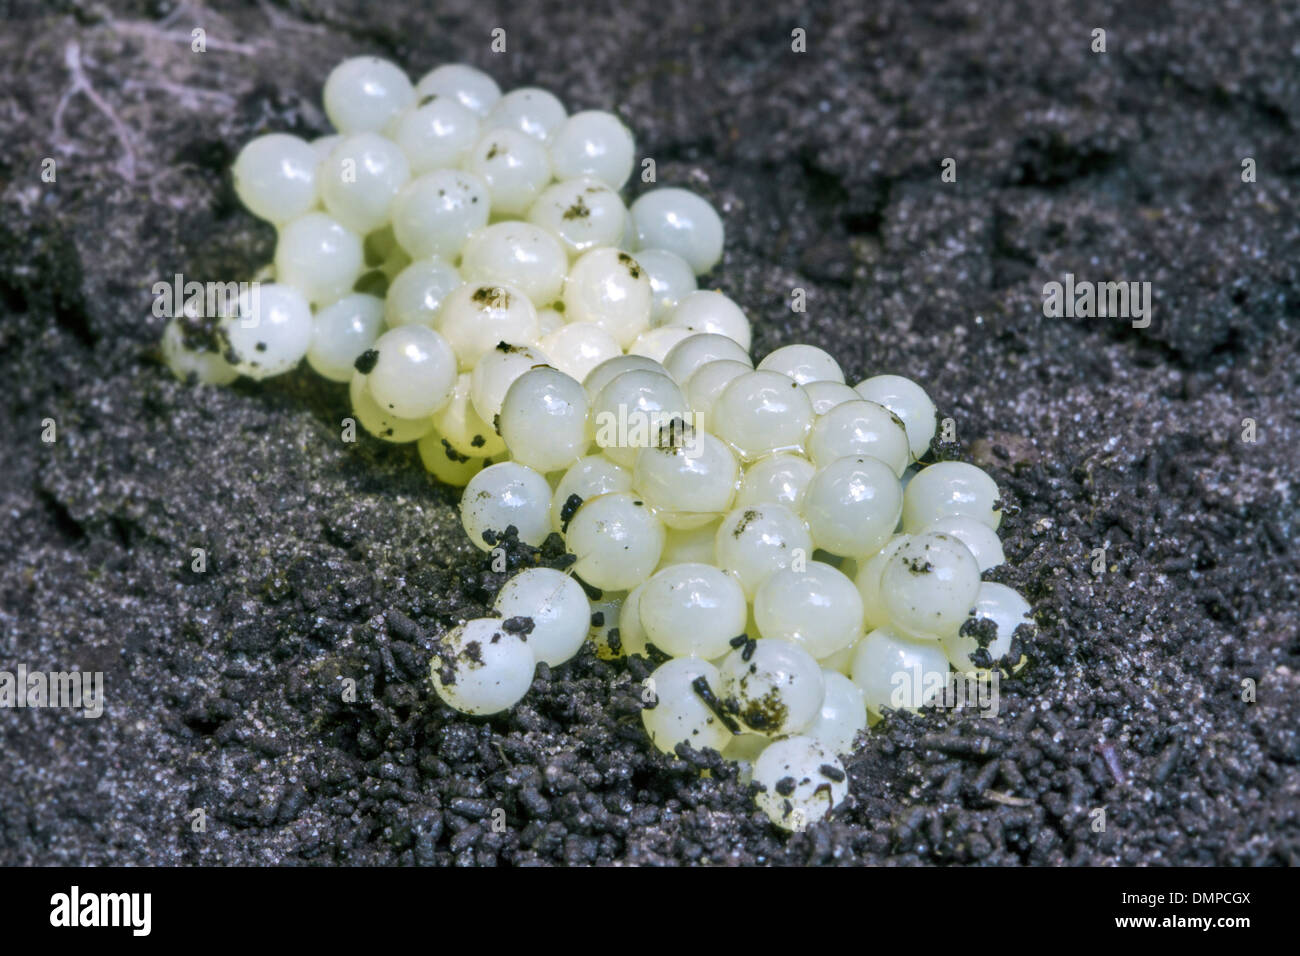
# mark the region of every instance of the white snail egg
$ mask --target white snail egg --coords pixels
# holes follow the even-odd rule
[[[413,261],[400,270],[390,283],[384,301],[384,320],[389,327],[415,324],[434,327],[443,302],[449,294],[463,283],[459,271],[439,257],[434,256]]]
[[[671,656],[711,659],[722,656],[730,650],[732,640],[744,632],[747,616],[747,602],[743,590],[734,578],[709,564],[678,564],[658,570],[640,590],[638,613],[646,641]]]
[[[880,628],[868,634],[858,643],[851,666],[853,682],[862,690],[865,704],[869,711],[878,716],[886,709],[919,709],[941,692],[949,674],[948,660],[938,641],[913,638],[887,628]]]
[[[510,387],[515,380],[533,368],[549,364],[548,357],[535,347],[501,341],[478,361],[471,372],[471,401],[475,410],[483,421],[495,427],[495,420],[501,409]]]
[[[765,638],[742,643],[727,655],[720,666],[722,706],[747,730],[771,737],[780,737],[804,731],[818,719],[824,698],[825,685],[820,664],[803,649],[786,641]],[[646,610],[643,606],[642,614],[645,621]]]
[[[973,618],[992,621],[996,629],[993,641],[987,647],[988,654],[994,662],[1004,657],[1010,649],[1011,640],[1017,627],[1023,624],[1033,625],[1031,606],[1014,589],[995,582],[981,582],[973,607]],[[942,645],[954,667],[962,673],[973,671],[976,667],[971,658],[980,645],[974,636],[962,636],[960,632],[942,638]]]
[[[811,404],[805,392],[787,376],[771,371],[753,371],[735,378],[727,385],[710,410],[710,421],[716,434],[732,445],[743,458],[751,461],[765,454],[778,451],[801,450],[813,421]]]
[[[364,56],[344,60],[331,71],[324,86],[323,97],[326,114],[334,128],[344,135],[382,129],[415,101],[415,92],[409,79],[401,69],[387,60]]]
[[[238,154],[232,171],[235,190],[241,201],[255,215],[276,225],[290,221],[310,211],[318,198],[318,155],[312,145],[295,136],[277,133],[258,137],[248,142]]]
[[[538,321],[535,307],[523,292],[504,284],[477,284],[467,283],[452,291],[443,302],[435,321],[435,326],[450,342],[458,358],[462,370],[472,370],[501,343],[532,343],[538,339]]]
[[[809,457],[821,468],[844,456],[871,456],[888,464],[900,478],[911,460],[907,436],[903,423],[884,406],[863,400],[840,403],[816,419],[808,440]]]
[[[776,638],[800,647],[819,660],[854,644],[863,634],[863,607],[861,597],[852,580],[831,565],[810,560],[804,570],[781,569],[774,572],[758,587],[754,600],[754,613],[759,632],[765,638]]]
[[[497,713],[509,708],[522,699],[531,686],[536,664],[533,653],[524,637],[504,629],[502,619],[483,618],[468,621],[449,632],[438,641],[430,667],[430,675],[435,690],[448,705],[464,713],[482,715]]]
[[[599,589],[627,590],[635,587],[647,579],[658,564],[664,541],[664,527],[643,499],[631,493],[609,493],[585,501],[571,519],[566,537],[567,549],[578,557],[572,570],[589,584]]]
[[[793,736],[772,743],[759,754],[753,764],[753,781],[763,788],[756,798],[756,803],[774,824],[786,830],[801,831],[820,821],[848,796],[847,776],[837,756],[821,742],[809,736]]]
[[[655,747],[665,753],[673,753],[677,744],[684,743],[695,749],[711,748],[720,752],[731,740],[732,734],[700,693],[701,685],[708,696],[716,695],[721,682],[717,668],[706,660],[683,657],[667,661],[648,676],[645,688],[646,706],[641,712],[644,725]]]
[[[557,369],[546,366],[528,370],[512,383],[504,399],[499,417],[499,432],[514,459],[543,473],[565,469],[582,457],[588,446],[588,398],[580,383]]]
[[[903,495],[899,481],[889,465],[869,455],[858,455],[839,458],[819,470],[809,482],[803,499],[801,513],[807,522],[816,546],[837,555],[859,558],[875,554],[893,534],[901,512]]]
[[[251,286],[240,293],[234,313],[221,319],[220,332],[228,347],[226,356],[236,371],[251,378],[262,379],[292,370],[308,352],[313,337],[313,319],[307,301],[296,287],[278,283]]]
[[[389,330],[375,341],[371,351],[377,354],[367,375],[368,390],[378,404],[397,416],[405,418],[427,417],[444,407],[451,398],[457,379],[456,357],[449,342],[436,331],[422,325],[408,325]]]
[[[489,551],[494,547],[483,538],[484,531],[503,533],[512,525],[517,529],[520,540],[534,547],[540,546],[551,532],[549,516],[551,489],[545,478],[534,470],[516,462],[502,462],[490,466],[477,473],[467,484],[461,500],[461,514],[463,526],[473,542],[482,550]]]
[[[779,504],[764,504],[733,509],[723,518],[715,536],[715,559],[719,567],[736,575],[749,596],[753,595],[768,575],[781,568],[790,567],[793,562],[809,560],[813,550],[812,538],[803,520],[791,509]]]
[[[561,664],[573,657],[583,645],[590,625],[591,607],[583,588],[572,577],[554,569],[534,568],[522,571],[507,581],[498,594],[493,606],[505,621],[520,616],[531,620],[532,628],[525,633],[525,638],[537,661],[552,666]]]
[[[361,237],[325,213],[310,212],[282,226],[277,241],[274,264],[277,281],[295,288],[313,303],[322,304],[332,303],[351,291],[364,266]]]
[[[460,271],[466,282],[482,285],[503,284],[520,290],[539,308],[554,302],[560,296],[568,266],[568,258],[562,246],[549,232],[528,222],[507,221],[489,225],[472,233],[463,246]]]
[[[606,330],[624,348],[632,344],[638,336],[649,328],[652,296],[648,278],[632,256],[615,248],[593,248],[580,255],[571,267],[564,286],[563,297],[566,318],[572,322],[591,322]]]
[[[663,325],[689,328],[696,332],[720,334],[735,340],[747,354],[751,346],[752,332],[749,321],[738,305],[723,293],[713,290],[697,290],[684,295],[664,320]]]
[[[868,722],[864,698],[861,689],[842,673],[823,667],[825,695],[819,717],[805,733],[836,754],[849,754],[853,752],[856,735],[867,728]]]
[[[922,468],[910,481],[904,495],[903,528],[910,533],[919,531],[937,519],[950,515],[969,515],[996,530],[1001,520],[998,488],[992,478],[976,466],[956,461],[944,461]]]
[[[974,605],[980,583],[978,564],[968,548],[956,538],[942,533],[922,533],[913,536],[896,551],[885,564],[880,581],[881,600],[894,627],[914,636],[938,638],[955,634]]]
[[[720,361],[735,361],[753,367],[748,353],[733,340],[725,336],[709,333],[692,333],[687,330],[687,335],[673,347],[664,358],[663,363],[670,376],[680,383],[686,384],[698,369],[709,363]]]
[[[895,375],[879,375],[864,380],[855,386],[855,390],[863,399],[879,403],[893,412],[902,420],[906,429],[913,459],[918,459],[927,452],[936,430],[936,406],[922,387],[908,378]]]
[[[802,385],[818,382],[844,383],[844,375],[837,361],[824,350],[810,345],[796,344],[781,347],[768,354],[758,365],[759,369],[778,372],[791,378]]]
[[[568,468],[555,486],[550,512],[551,522],[554,531],[566,532],[568,522],[581,504],[588,499],[612,492],[626,492],[632,490],[632,476],[629,471],[616,464],[606,456],[597,454],[583,457]]]
[[[707,200],[684,189],[670,187],[651,190],[642,195],[632,204],[631,213],[640,249],[654,248],[666,250],[686,261],[697,276],[711,270],[721,258],[724,244],[724,228],[718,213]]]
[[[807,488],[816,473],[816,467],[800,455],[778,453],[760,459],[746,468],[735,503],[737,507],[771,503],[781,504],[801,513]]]
[[[384,325],[384,300],[367,294],[353,293],[318,311],[314,317],[311,343],[306,356],[310,366],[323,377],[336,382],[351,382],[357,358],[372,347]]]
[[[582,383],[597,366],[610,359],[621,356],[623,352],[616,340],[598,325],[588,322],[575,322],[560,326],[542,337],[539,344],[541,349],[549,358],[552,365]]]
[[[730,448],[715,436],[686,426],[675,431],[671,425],[666,433],[661,431],[659,441],[639,450],[636,457],[633,484],[667,527],[682,529],[697,527],[716,520],[731,507],[740,475],[738,463]]]
[[[627,210],[619,194],[601,181],[588,177],[579,177],[548,186],[531,205],[526,216],[528,221],[552,233],[564,247],[571,258],[594,248],[620,246]]]
[[[413,179],[400,190],[393,202],[392,227],[398,243],[414,260],[436,255],[451,263],[457,260],[470,234],[486,225],[491,211],[488,188],[482,179],[470,173],[451,169],[435,169]]]

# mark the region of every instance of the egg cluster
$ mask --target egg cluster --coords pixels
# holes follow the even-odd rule
[[[877,375],[850,387],[834,357],[808,344],[779,347],[754,366],[749,321],[734,300],[696,284],[722,257],[723,224],[710,203],[680,188],[652,188],[627,207],[619,193],[637,165],[633,136],[616,116],[596,110],[574,113],[541,88],[501,92],[489,76],[464,65],[441,66],[413,85],[395,65],[359,57],[336,66],[324,88],[325,109],[338,133],[309,143],[287,134],[262,135],[243,148],[233,168],[237,192],[247,207],[279,230],[274,264],[211,325],[184,314],[167,326],[162,350],[178,376],[212,382],[284,374],[305,359],[321,376],[348,385],[354,419],[384,441],[417,443],[424,466],[441,481],[464,488],[460,514],[471,541],[490,552],[509,534],[534,547],[559,533],[573,561],[566,571],[532,568],[506,582],[490,617],[464,622],[441,639],[431,669],[432,685],[450,706],[475,715],[507,710],[526,695],[537,663],[560,665],[591,640],[601,658],[656,653],[664,662],[647,678],[643,721],[656,748],[709,747],[750,765],[760,807],[780,826],[796,830],[825,816],[848,792],[841,756],[884,708],[920,708],[949,669],[987,668],[1004,655],[1030,608],[1013,590],[980,578],[1001,561],[999,489],[983,470],[956,461],[919,466],[935,434],[937,409],[920,385],[896,375]]]

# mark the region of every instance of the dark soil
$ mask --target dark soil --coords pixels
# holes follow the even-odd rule
[[[600,5],[333,1],[220,4],[221,14],[159,2],[0,3],[0,383],[0,668],[104,670],[109,706],[99,721],[54,711],[0,711],[0,864],[782,863],[1271,864],[1300,862],[1300,654],[1296,487],[1300,216],[1300,13],[1290,4],[848,2],[806,6],[676,0]],[[1006,491],[1006,566],[992,573],[1034,602],[1040,627],[1020,676],[1004,682],[996,720],[944,711],[887,720],[848,763],[852,795],[833,820],[791,837],[773,828],[717,756],[664,757],[648,746],[638,715],[644,663],[599,663],[590,652],[548,673],[510,716],[469,720],[440,705],[426,681],[434,638],[458,618],[479,614],[501,583],[460,531],[454,492],[431,481],[411,447],[339,441],[347,392],[304,371],[257,386],[186,388],[158,364],[152,286],[178,272],[204,281],[245,279],[272,255],[273,232],[238,208],[227,171],[240,143],[263,131],[323,132],[319,87],[337,59],[364,51],[392,57],[416,75],[448,59],[476,62],[505,85],[542,84],[575,108],[616,108],[665,182],[690,185],[725,211],[728,253],[711,281],[751,311],[757,355],[795,340],[830,348],[851,377],[893,370],[925,382],[960,439],[939,451],[984,463]],[[1153,320],[1044,318],[1042,286],[1065,275],[1153,283]],[[489,52],[492,28],[507,29],[507,53]],[[194,25],[207,29],[207,53],[190,51]],[[794,287],[807,289],[808,312],[790,312]],[[1107,53],[1090,52],[1094,27],[1107,29]],[[191,572],[192,548],[207,549],[207,571]],[[807,30],[807,54],[791,52],[793,29]],[[940,181],[943,158],[956,159],[957,182]],[[41,181],[43,158],[56,159],[57,182]],[[43,419],[55,419],[57,442],[41,442]],[[1242,182],[1243,158],[1255,159],[1257,182]],[[342,701],[345,678],[358,682],[357,703]]]

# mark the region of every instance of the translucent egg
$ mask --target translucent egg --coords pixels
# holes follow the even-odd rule
[[[1010,649],[1011,641],[1017,627],[1023,624],[1033,626],[1032,608],[1014,589],[998,583],[982,582],[979,586],[973,609],[975,619],[993,621],[996,628],[995,638],[987,647],[988,654],[994,662],[1004,658]],[[974,636],[962,636],[959,632],[947,635],[942,640],[942,647],[955,669],[964,674],[977,669],[970,657],[978,650],[979,643]]]
[[[564,287],[563,297],[566,318],[572,322],[591,322],[606,330],[624,348],[631,344],[641,332],[648,330],[652,297],[648,279],[634,258],[616,249],[596,248],[582,254],[572,265]]]
[[[752,366],[748,353],[733,340],[725,336],[707,333],[693,333],[687,332],[687,336],[675,345],[664,358],[664,365],[670,376],[680,383],[686,383],[703,365],[719,361],[733,361]]]
[[[355,370],[355,362],[361,354],[372,348],[383,327],[385,302],[374,296],[359,293],[346,296],[331,305],[319,310],[314,317],[311,343],[306,356],[309,364],[321,376],[335,382],[350,382]]]
[[[639,607],[640,597],[646,585],[642,584],[628,593],[618,616],[618,652],[615,656],[645,655],[647,651],[645,630],[641,622]]]
[[[489,459],[460,455],[434,427],[425,433],[417,442],[417,449],[422,463],[427,471],[439,481],[450,486],[463,488],[477,474],[490,463]]]
[[[371,395],[367,385],[367,376],[358,371],[354,374],[349,386],[349,397],[352,415],[366,431],[377,438],[396,443],[413,442],[427,435],[434,427],[432,417],[427,416],[413,419],[401,418],[379,404]]]
[[[754,613],[759,632],[763,637],[782,640],[796,645],[818,660],[854,644],[863,634],[863,607],[860,595],[853,582],[836,568],[818,561],[810,561],[804,570],[780,569],[770,574],[757,590],[754,599]]]
[[[329,213],[347,228],[363,235],[388,223],[394,200],[400,190],[410,180],[410,166],[403,151],[390,140],[377,133],[360,133],[346,138],[337,145],[320,167],[319,175],[321,196]]]
[[[915,534],[895,552],[884,565],[879,586],[882,603],[894,628],[912,635],[937,638],[954,634],[965,620],[976,599],[980,582],[978,564],[968,548],[956,538],[942,533]]]
[[[668,661],[655,670],[646,680],[647,706],[641,711],[643,722],[654,746],[664,753],[673,753],[678,743],[684,743],[696,750],[710,748],[720,752],[730,741],[732,734],[697,690],[696,682],[702,680],[707,691],[716,694],[720,681],[718,670],[706,660],[684,657]]]
[[[758,639],[744,644],[728,653],[720,666],[723,706],[749,731],[771,737],[780,737],[804,731],[817,720],[824,698],[825,686],[820,665],[804,650],[788,642],[772,639]]]
[[[499,217],[522,218],[551,180],[550,160],[546,147],[530,136],[515,129],[487,129],[465,159],[464,168],[487,184],[493,214]]]
[[[735,378],[727,385],[710,410],[709,418],[713,432],[733,446],[744,459],[751,461],[771,452],[801,450],[813,421],[811,404],[805,392],[791,379],[777,372],[753,371]]]
[[[483,534],[486,530],[501,534],[510,526],[517,528],[520,540],[534,547],[541,545],[550,533],[549,509],[551,490],[545,478],[534,470],[516,462],[502,462],[485,468],[473,477],[466,487],[461,502],[462,523],[471,540],[482,550],[489,551],[494,547],[484,540]]]
[[[669,437],[640,450],[636,457],[633,484],[667,527],[683,529],[696,527],[716,521],[731,507],[740,475],[739,466],[730,448],[715,436],[687,426]]]
[[[517,378],[536,367],[549,364],[548,357],[538,349],[524,345],[513,345],[506,342],[498,342],[497,346],[486,354],[475,364],[471,373],[471,401],[475,410],[484,422],[494,426],[510,387]]]
[[[294,287],[312,303],[329,304],[349,293],[363,269],[362,241],[358,235],[324,213],[310,212],[284,225],[280,231],[275,254],[275,274],[279,282]]]
[[[817,417],[808,440],[809,457],[821,468],[844,456],[870,456],[886,463],[892,468],[896,477],[901,477],[911,459],[907,436],[901,421],[887,409],[877,403],[861,400],[841,403],[823,415]]]
[[[912,532],[918,531],[942,517],[953,515],[966,515],[977,519],[996,531],[1001,519],[1001,511],[998,506],[1000,495],[996,484],[990,476],[976,466],[956,461],[943,461],[921,469],[909,483],[904,496],[903,523],[905,531]]]
[[[485,285],[466,283],[453,291],[445,299],[436,319],[436,328],[448,339],[456,353],[462,370],[471,370],[501,343],[529,343],[537,340],[538,326],[536,310],[529,298],[519,290],[505,284]]]
[[[631,175],[635,157],[635,144],[632,134],[616,115],[602,111],[583,111],[570,116],[553,133],[550,143],[550,157],[556,179],[564,180],[587,176],[597,179],[616,190],[621,189]]]
[[[734,509],[723,518],[715,539],[715,558],[719,567],[736,575],[748,595],[752,596],[768,575],[781,568],[789,568],[794,561],[806,561],[812,554],[813,542],[804,522],[794,511],[780,504],[765,504]]]
[[[243,204],[256,216],[277,225],[291,221],[309,212],[315,204],[318,196],[317,168],[319,161],[314,147],[298,137],[285,134],[269,134],[252,139],[239,152],[232,170],[235,190]]]
[[[505,397],[499,417],[499,431],[514,459],[543,473],[566,469],[584,455],[589,443],[587,421],[589,408],[587,396],[581,384],[569,376],[551,367],[541,367],[528,370],[512,383]]]
[[[801,385],[818,382],[844,383],[844,375],[835,359],[824,350],[810,345],[796,344],[779,348],[768,354],[758,365],[758,369],[778,372],[793,379]]]
[[[665,543],[658,570],[674,564],[691,563],[713,564],[715,554],[715,538],[721,519],[692,529],[667,529]]]
[[[626,467],[634,466],[638,450],[660,443],[662,433],[675,420],[686,420],[686,403],[677,385],[666,374],[644,369],[623,372],[603,387],[592,404],[590,424],[595,442],[612,460]]]
[[[477,115],[485,117],[501,97],[500,88],[492,77],[480,70],[465,64],[446,64],[436,68],[421,78],[414,91],[422,104],[432,97],[444,96],[452,98]]]
[[[640,334],[628,348],[628,355],[642,355],[663,363],[670,350],[686,338],[690,337],[695,333],[683,328],[661,327],[648,329]]]
[[[696,275],[701,275],[711,270],[721,258],[724,239],[723,224],[715,209],[708,201],[686,190],[678,188],[658,188],[646,192],[633,203],[631,210],[640,249],[666,249],[688,263]]]
[[[671,656],[711,659],[725,655],[731,648],[731,641],[744,632],[747,616],[747,602],[744,592],[734,578],[709,564],[679,564],[657,571],[645,584],[640,596],[639,617],[648,642]]]
[[[643,356],[616,356],[600,364],[584,379],[583,384],[589,395],[595,398],[605,386],[615,378],[627,371],[647,370],[656,372],[667,377],[667,373],[661,363]]]
[[[556,485],[552,498],[550,516],[552,528],[558,532],[566,532],[567,524],[583,501],[608,493],[632,491],[632,477],[630,472],[616,464],[603,455],[590,455],[582,458],[569,467]],[[571,500],[575,495],[577,499],[576,503]]]
[[[538,329],[539,335],[542,339],[565,326],[565,321],[562,314],[552,307],[538,309]]]
[[[601,181],[588,177],[580,177],[551,185],[540,194],[528,211],[528,221],[548,231],[558,239],[572,258],[588,250],[599,247],[616,247],[621,245],[623,226],[627,211],[619,194]]]
[[[704,364],[692,374],[685,384],[685,391],[690,407],[698,416],[696,422],[700,428],[712,428],[712,419],[713,409],[725,389],[735,378],[753,371],[752,366],[746,362],[730,360],[720,360]]]
[[[491,128],[510,128],[525,134],[543,143],[547,142],[567,118],[567,112],[562,102],[547,90],[535,87],[525,87],[513,90],[505,94],[492,106],[487,116],[486,125]]]
[[[777,453],[760,459],[746,469],[735,502],[737,507],[774,503],[784,505],[797,512],[801,512],[807,488],[816,472],[815,467],[801,456],[784,453]]]
[[[805,733],[834,753],[844,755],[852,753],[857,734],[867,728],[868,723],[864,697],[861,689],[842,673],[824,668],[825,693],[820,716]]]
[[[862,398],[883,405],[899,417],[905,426],[913,459],[920,458],[927,452],[936,430],[936,407],[923,388],[912,380],[896,375],[877,375],[856,384],[855,389]]]
[[[657,325],[661,324],[684,296],[697,289],[697,281],[691,266],[677,254],[664,249],[650,249],[639,246],[636,257],[650,280],[653,300],[651,315],[652,324]],[[626,235],[623,244],[627,248]]]
[[[434,415],[434,426],[457,454],[471,458],[499,457],[506,449],[505,443],[491,425],[483,420],[474,408],[471,398],[471,373],[459,373],[451,398],[445,406]]]
[[[867,634],[857,646],[852,666],[852,680],[861,690],[868,711],[879,716],[886,709],[919,709],[942,692],[948,678],[949,668],[948,661],[938,641],[914,638],[883,627]]]
[[[756,796],[756,803],[774,824],[786,830],[799,832],[820,821],[846,798],[848,793],[847,776],[839,760],[831,750],[815,739],[805,736],[796,736],[774,742],[759,755],[754,764],[753,780],[763,788]]]
[[[381,130],[415,101],[415,93],[409,79],[401,69],[387,60],[364,56],[344,60],[333,69],[326,80],[323,93],[325,111],[333,127],[344,135]]]
[[[1001,542],[996,531],[975,517],[967,515],[948,515],[932,522],[922,530],[926,532],[940,532],[955,537],[968,547],[975,558],[981,572],[1005,563],[1005,557]]]
[[[486,225],[490,214],[488,186],[478,177],[470,173],[449,169],[435,169],[412,180],[398,192],[392,207],[392,226],[398,242],[414,260],[437,255],[450,263],[457,260],[470,234]]]
[[[823,416],[833,408],[846,402],[859,400],[861,396],[846,384],[828,381],[807,382],[803,387],[811,402],[815,415]]]
[[[442,335],[424,326],[409,325],[387,331],[378,338],[371,349],[376,354],[366,380],[369,391],[376,402],[394,415],[405,418],[429,417],[450,401],[457,379],[456,358],[449,343]]]
[[[863,600],[866,627],[868,631],[889,626],[889,616],[881,597],[880,589],[881,577],[886,563],[911,537],[907,535],[895,535],[877,553],[862,563],[855,576],[855,583]]]
[[[664,320],[665,325],[689,328],[696,332],[720,334],[735,340],[747,354],[751,346],[752,332],[749,321],[738,305],[723,293],[711,290],[697,290],[684,295]]]
[[[393,140],[407,158],[412,174],[418,176],[436,169],[458,167],[480,137],[480,123],[477,115],[451,97],[436,97],[418,108],[409,110],[399,117],[393,130]]]
[[[439,257],[430,257],[413,261],[401,270],[390,283],[384,301],[384,320],[389,327],[417,324],[429,327],[434,326],[443,302],[449,294],[462,284],[461,276],[455,268]]]
[[[449,632],[437,642],[430,668],[431,680],[438,695],[450,706],[464,713],[480,715],[498,713],[511,707],[524,697],[531,686],[535,667],[534,655],[523,636],[506,630],[501,619],[485,618],[468,621]]]
[[[554,667],[567,661],[575,655],[585,642],[590,624],[591,606],[581,586],[571,576],[545,567],[523,570],[504,584],[493,605],[504,621],[520,617],[530,620],[533,628],[525,632],[525,639],[537,661]]]
[[[577,322],[564,325],[541,338],[540,347],[550,359],[551,364],[580,382],[585,380],[592,370],[609,359],[621,356],[622,351],[617,341],[597,324],[586,322]]]
[[[600,589],[627,590],[635,587],[647,579],[658,564],[664,541],[664,528],[642,498],[630,493],[610,493],[584,501],[570,521],[566,539],[567,549],[578,557],[572,568],[584,581]]]
[[[307,302],[297,287],[279,283],[251,285],[239,294],[235,313],[221,320],[220,331],[228,347],[224,356],[239,373],[255,379],[261,379],[291,371],[308,352],[313,336],[313,318]]]
[[[195,381],[204,384],[228,384],[238,378],[239,374],[226,360],[223,356],[214,351],[202,351],[187,347],[179,319],[173,318],[167,323],[161,342],[161,348],[165,362],[178,380],[187,383],[192,375]]]
[[[902,506],[902,487],[889,465],[870,456],[852,456],[838,459],[817,471],[807,486],[801,513],[807,522],[816,546],[836,555],[861,558],[875,554],[889,539],[895,530]]]
[[[500,283],[519,289],[538,307],[546,306],[558,298],[562,290],[568,266],[568,258],[560,243],[544,229],[527,223],[508,221],[489,225],[471,234],[463,247],[460,271],[466,282],[483,285]]]
[[[591,602],[592,612],[588,640],[594,647],[597,657],[602,660],[612,660],[623,656],[620,625],[621,611],[626,598],[631,596],[620,592],[616,593],[606,592],[600,598]]]

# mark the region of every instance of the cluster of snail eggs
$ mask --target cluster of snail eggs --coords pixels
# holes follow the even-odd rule
[[[305,361],[323,377],[347,385],[354,419],[378,439],[417,443],[421,461],[439,481],[464,488],[460,517],[472,543],[489,552],[509,533],[533,547],[558,533],[572,557],[565,571],[529,568],[505,583],[489,617],[466,621],[439,639],[430,681],[447,705],[472,715],[507,711],[527,694],[537,664],[560,665],[590,642],[605,660],[637,653],[665,661],[647,678],[643,722],[653,745],[665,752],[707,747],[748,765],[762,810],[779,826],[798,830],[828,814],[848,793],[842,758],[886,708],[921,708],[933,690],[932,676],[987,667],[1004,655],[1030,608],[1012,589],[980,579],[1001,562],[999,489],[984,471],[958,461],[921,465],[935,433],[936,407],[921,386],[899,375],[877,375],[850,387],[834,357],[810,344],[780,347],[754,365],[749,321],[736,301],[696,284],[722,257],[724,224],[709,202],[680,188],[653,188],[627,206],[620,193],[637,163],[633,135],[613,113],[568,111],[552,93],[531,87],[505,93],[484,73],[462,64],[438,67],[415,84],[390,62],[365,56],[337,65],[324,85],[325,110],[337,132],[310,142],[283,133],[261,136],[242,148],[233,170],[243,204],[278,230],[274,262],[218,316],[177,315],[164,332],[162,352],[179,378],[218,383],[283,374]]]

